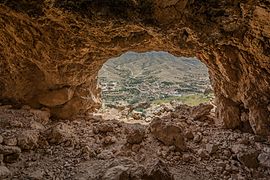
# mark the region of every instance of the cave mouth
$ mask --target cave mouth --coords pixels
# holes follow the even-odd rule
[[[210,103],[214,98],[214,96],[209,77],[208,69],[201,61],[194,57],[177,57],[167,52],[161,51],[151,51],[143,53],[138,53],[129,51],[118,57],[110,59],[105,63],[103,65],[98,74],[98,83],[101,90],[102,107],[101,107],[100,112],[106,112],[113,109],[116,109],[121,111],[127,108],[132,108],[132,115],[137,114],[141,117],[131,117],[135,119],[145,118],[149,110],[158,109],[160,106],[176,104],[185,104],[191,106],[196,106],[202,103]]]

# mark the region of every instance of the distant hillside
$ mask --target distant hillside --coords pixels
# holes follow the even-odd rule
[[[184,79],[188,80],[190,79],[194,80],[194,78],[208,78],[208,71],[206,66],[198,60],[194,58],[179,58],[165,52],[154,52],[140,53],[128,52],[117,58],[110,59],[105,63],[100,71],[99,76],[105,78],[109,81],[119,81],[124,79],[128,77],[136,77],[147,78],[147,76],[151,76],[156,77],[158,81],[162,82],[163,81],[176,83],[179,82],[183,82]]]
[[[191,100],[193,105],[197,102],[202,102],[208,100],[204,95],[205,90],[209,87],[210,83],[207,68],[205,65],[195,58],[178,58],[166,52],[156,52],[140,53],[128,52],[117,58],[108,60],[103,66],[99,73],[99,80],[102,90],[102,97],[106,105],[107,104],[112,104],[122,102],[129,104],[132,104],[143,101],[160,102],[176,99],[183,101],[187,99]],[[190,97],[195,98],[195,103]],[[196,96],[200,94],[199,98]],[[186,98],[187,95],[190,98]]]

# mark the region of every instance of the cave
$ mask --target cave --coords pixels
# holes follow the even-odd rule
[[[19,178],[21,174],[26,179],[39,179],[60,177],[60,179],[74,178],[97,179],[174,179],[169,171],[173,171],[179,178],[187,172],[190,176],[185,179],[236,179],[249,179],[270,178],[269,147],[270,121],[270,4],[268,0],[139,0],[36,0],[0,0],[0,147],[0,178],[10,177]],[[108,60],[130,51],[141,53],[152,51],[165,51],[177,57],[196,57],[207,66],[215,97],[216,111],[215,117],[209,118],[209,112],[212,106],[202,105],[193,107],[181,106],[168,117],[155,118],[149,128],[138,124],[130,125],[112,121],[103,123],[102,118],[89,116],[101,107],[101,99],[97,76],[99,71]],[[213,128],[212,119],[216,119],[222,123],[222,128]],[[252,133],[243,133],[238,130],[244,127],[251,127]],[[44,167],[49,168],[47,173],[42,171]],[[114,146],[122,149],[106,149]],[[8,169],[14,170],[13,175]],[[156,161],[148,162],[152,158]],[[212,159],[222,162],[213,162]],[[24,163],[15,163],[21,160]],[[78,168],[72,165],[78,164]]]
[[[185,0],[175,1],[160,1],[156,0],[142,1],[105,1],[101,3],[97,1],[79,1],[75,3],[59,0],[57,1],[23,1],[19,3],[11,1],[1,1],[1,27],[0,31],[1,83],[0,98],[38,108],[45,107],[49,108],[56,117],[65,118],[80,112],[96,110],[100,105],[99,90],[97,86],[97,74],[103,63],[108,59],[129,51],[144,52],[154,50],[166,51],[177,56],[197,57],[207,65],[217,101],[217,117],[223,121],[225,127],[234,129],[238,127],[241,121],[248,121],[256,134],[269,135],[269,85],[270,81],[269,70],[269,5],[267,1],[254,2],[244,1],[189,1]]]

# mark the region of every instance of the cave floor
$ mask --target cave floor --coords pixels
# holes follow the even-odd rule
[[[21,109],[13,109],[9,106],[0,106],[0,179],[94,179],[109,179],[113,180],[122,179],[191,179],[270,179],[270,162],[269,156],[270,150],[269,139],[260,137],[253,134],[223,129],[214,123],[215,119],[209,114],[198,120],[190,118],[191,114],[179,107],[169,112],[163,111],[167,115],[161,114],[158,118],[165,121],[174,126],[181,127],[183,133],[178,135],[184,137],[185,149],[179,150],[177,144],[169,138],[170,132],[161,135],[162,142],[153,134],[149,123],[140,124],[135,121],[130,123],[125,122],[114,119],[104,119],[101,115],[85,114],[66,120],[52,120],[47,110],[34,110],[26,106]],[[174,143],[166,143],[166,139]]]

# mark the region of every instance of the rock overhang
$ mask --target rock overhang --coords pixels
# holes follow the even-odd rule
[[[155,0],[128,0],[106,1],[88,0],[72,1],[66,0],[44,1],[31,1],[27,0],[18,2],[14,1],[0,1],[0,27],[0,52],[1,62],[0,95],[1,99],[10,99],[39,108],[43,106],[47,106],[56,117],[67,118],[74,114],[88,110],[92,111],[99,106],[99,90],[97,86],[97,73],[107,59],[117,56],[129,50],[140,52],[155,50],[167,51],[175,55],[196,56],[207,65],[217,100],[217,115],[227,128],[239,128],[245,123],[250,124],[254,132],[263,135],[269,134],[270,116],[269,106],[270,102],[270,32],[268,20],[270,16],[270,9],[267,1],[205,1],[169,0],[165,1]],[[50,95],[69,91],[73,91],[66,96],[62,94],[60,100],[52,107],[40,102],[41,96],[51,99]]]

